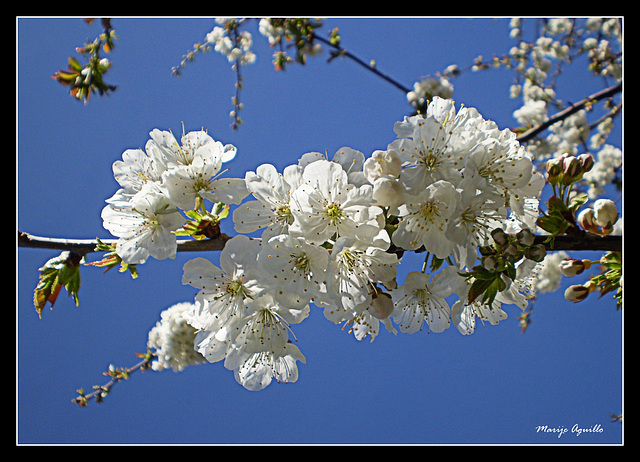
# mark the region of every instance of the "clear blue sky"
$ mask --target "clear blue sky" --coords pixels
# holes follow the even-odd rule
[[[150,261],[140,268],[140,278],[90,267],[83,268],[79,308],[62,292],[52,312],[47,307],[39,320],[31,302],[39,268],[58,251],[18,249],[16,294],[17,442],[40,444],[179,444],[183,443],[332,444],[616,444],[622,442],[622,426],[609,421],[610,414],[622,412],[622,315],[609,297],[573,304],[563,301],[562,292],[541,296],[535,303],[533,323],[526,333],[520,333],[515,306],[506,307],[510,318],[497,326],[478,327],[472,336],[463,336],[453,327],[441,334],[391,334],[383,330],[374,342],[359,342],[315,311],[294,330],[306,359],[296,384],[273,384],[261,392],[247,392],[220,363],[192,367],[183,372],[136,373],[129,381],[116,385],[104,404],[79,408],[71,402],[77,388],[106,383],[101,373],[110,365],[131,366],[146,347],[147,335],[164,308],[194,298],[194,288],[180,284],[183,264],[196,255],[180,253],[174,261]],[[93,97],[85,107],[50,77],[85,40],[97,36],[99,25],[88,26],[79,19],[42,19],[17,20],[17,228],[36,235],[73,238],[111,237],[102,226],[100,211],[117,187],[110,168],[125,149],[143,147],[154,127],[178,133],[206,128],[213,138],[239,148],[229,175],[239,176],[268,161],[280,170],[310,150],[332,153],[345,145],[369,154],[394,140],[393,123],[410,112],[403,93],[347,60],[326,63],[327,54],[281,73],[273,71],[267,42],[252,27],[257,63],[243,68],[245,88],[241,95],[245,124],[234,133],[229,116],[235,76],[225,58],[215,53],[199,54],[178,79],[170,74],[172,66],[213,28],[213,19],[113,19],[118,36],[107,81],[119,87],[110,97]],[[409,87],[421,77],[454,64],[466,65],[479,55],[507,52],[514,43],[508,37],[508,19],[350,19],[327,19],[324,30],[339,26],[345,47],[367,60],[375,59],[378,67]],[[516,125],[511,113],[520,103],[507,97],[512,73],[496,70],[455,79],[454,100],[478,110],[504,128]],[[566,78],[564,99],[574,102],[601,88],[598,81]],[[602,426],[602,433],[557,436],[535,432],[538,425],[571,428],[575,423],[582,427]],[[223,231],[233,233],[230,222]]]

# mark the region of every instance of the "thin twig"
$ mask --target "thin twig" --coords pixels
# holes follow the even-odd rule
[[[386,74],[382,72],[378,69],[340,46],[332,43],[328,40],[316,34],[313,34],[313,38],[328,45],[337,50],[340,56],[345,56],[369,71],[380,77],[405,93],[405,94],[411,91],[411,89],[405,86]]]
[[[528,141],[552,125],[562,120],[578,111],[589,104],[612,96],[623,90],[621,82],[617,84],[593,94],[557,113],[545,122],[533,128],[518,136],[517,140],[521,143]]]
[[[111,377],[110,381],[104,385],[94,386],[94,391],[86,395],[82,389],[78,390],[79,395],[71,401],[73,402],[81,407],[85,407],[92,398],[97,402],[101,403],[104,397],[109,394],[113,386],[120,381],[128,379],[132,373],[138,370],[143,372],[149,368],[151,363],[157,356],[149,352],[144,357],[144,359],[130,368],[120,369],[111,369],[103,374]]]

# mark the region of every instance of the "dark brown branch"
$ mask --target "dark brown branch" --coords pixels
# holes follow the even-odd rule
[[[352,53],[343,48],[339,45],[335,44],[321,36],[313,34],[313,38],[324,43],[325,44],[330,46],[335,49],[340,56],[345,56],[365,69],[371,72],[386,81],[406,94],[412,90],[391,77]]]
[[[565,109],[557,113],[548,120],[540,125],[529,130],[522,134],[517,138],[520,143],[528,141],[552,125],[575,113],[589,104],[612,96],[621,91],[622,91],[622,82],[587,97],[581,101],[568,107]]]
[[[553,244],[544,242],[550,236],[539,235],[535,237],[534,244],[544,244],[547,251],[557,251],[561,250],[568,251],[622,251],[622,235],[617,235],[601,236],[589,233],[585,233],[583,236],[579,237],[565,235],[555,236]]]
[[[24,247],[50,249],[66,251],[69,251],[82,256],[95,251],[98,244],[98,240],[84,239],[68,239],[44,237],[34,236],[24,232],[18,231],[17,241],[18,247]],[[221,234],[218,238],[214,239],[196,240],[186,240],[178,241],[177,252],[193,251],[218,251],[223,249],[227,241],[231,238],[225,234]],[[100,240],[105,244],[113,244],[118,241],[112,239]]]
[[[586,233],[583,237],[563,236],[556,236],[552,247],[549,243],[544,244],[547,250],[584,251],[588,250],[599,251],[622,251],[622,236],[599,236],[594,234]],[[18,247],[53,249],[73,252],[79,255],[84,255],[96,251],[97,240],[76,240],[33,236],[27,233],[18,231]],[[226,243],[231,237],[222,233],[218,238],[214,239],[178,241],[177,252],[194,251],[219,251],[223,249]],[[541,235],[536,237],[536,244],[544,243],[548,236]],[[101,240],[106,244],[114,244],[116,240]]]

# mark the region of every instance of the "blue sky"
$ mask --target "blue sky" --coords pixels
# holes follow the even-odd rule
[[[72,403],[76,389],[104,383],[107,366],[133,366],[162,310],[176,303],[194,299],[194,288],[180,284],[183,264],[196,255],[179,253],[175,261],[150,261],[140,268],[140,278],[83,267],[79,307],[63,293],[52,310],[46,308],[39,320],[31,302],[39,267],[59,252],[20,248],[17,252],[16,315],[17,443],[29,444],[615,444],[622,442],[622,426],[609,421],[610,414],[622,412],[622,315],[609,297],[570,304],[558,293],[540,296],[534,306],[534,322],[524,335],[519,331],[517,307],[506,307],[510,318],[496,326],[479,327],[472,336],[462,336],[453,328],[441,333],[391,334],[383,330],[374,342],[360,342],[325,319],[318,309],[294,330],[306,359],[295,384],[273,384],[261,392],[247,392],[220,363],[192,367],[183,372],[139,373],[115,387],[103,404],[80,408]],[[213,28],[213,19],[113,19],[118,38],[107,80],[119,88],[106,98],[93,97],[86,106],[74,100],[49,76],[63,67],[76,46],[99,34],[99,26],[73,19],[27,18],[17,20],[17,229],[41,236],[76,238],[112,237],[102,226],[100,211],[117,187],[110,168],[125,149],[143,147],[154,127],[178,133],[205,128],[213,138],[239,148],[228,176],[240,176],[268,161],[281,170],[308,151],[333,152],[345,145],[369,154],[394,140],[393,123],[411,112],[403,93],[348,60],[326,62],[327,54],[281,72],[274,72],[267,43],[252,27],[257,63],[244,67],[243,127],[231,131],[229,114],[235,76],[225,58],[215,53],[199,54],[178,79],[170,74],[172,66]],[[508,19],[386,19],[328,18],[324,30],[339,26],[344,46],[366,60],[375,59],[378,67],[406,86],[453,63],[468,65],[476,56],[507,52],[514,43],[508,37]],[[464,75],[453,82],[455,102],[474,107],[504,128],[514,126],[513,111],[520,104],[507,96],[513,74],[500,70]],[[575,78],[568,74],[562,87],[566,101],[576,101],[601,88],[599,80]],[[575,423],[582,427],[602,426],[602,433],[557,435],[536,433],[536,426],[572,428]],[[234,233],[229,221],[222,230]],[[402,272],[413,265],[409,256]]]

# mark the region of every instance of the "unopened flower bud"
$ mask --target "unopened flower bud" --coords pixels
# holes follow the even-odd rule
[[[489,271],[493,271],[498,265],[498,261],[496,257],[492,256],[488,256],[482,259],[482,265],[485,269]]]
[[[373,188],[372,197],[378,206],[394,208],[399,206],[405,201],[404,194],[404,189],[401,183],[393,179],[387,178],[379,178],[373,182]]]
[[[508,242],[508,237],[506,233],[501,229],[499,228],[495,228],[497,229],[492,230],[491,235],[493,239],[496,243],[497,244],[502,246],[507,244]]]
[[[618,219],[618,212],[615,203],[609,199],[598,199],[594,204],[593,208],[594,210],[594,220],[597,225],[603,228],[607,229],[611,229],[615,223]]]
[[[590,154],[582,154],[578,156],[578,158],[581,164],[581,169],[583,173],[587,172],[591,170],[594,164],[594,159],[592,155]]]
[[[582,301],[586,299],[590,292],[590,288],[585,285],[570,285],[566,290],[564,294],[565,299],[572,302],[578,302]]]
[[[557,184],[560,180],[561,175],[563,170],[562,166],[563,162],[561,158],[555,158],[548,160],[546,164],[546,168],[548,176],[548,182],[551,184]]]
[[[526,250],[525,257],[530,260],[537,262],[543,261],[546,255],[546,249],[543,244],[539,244],[530,247]]]
[[[402,162],[397,152],[393,150],[384,151],[380,150],[376,150],[372,154],[364,163],[363,168],[363,172],[368,181],[372,183],[376,180],[383,177],[388,178],[398,178],[400,174],[402,166]]]
[[[506,257],[513,257],[518,255],[519,251],[517,247],[514,243],[509,243],[503,250],[503,255]]]
[[[533,245],[535,239],[535,235],[528,229],[524,228],[518,232],[516,236],[518,243],[525,246],[529,246]]]
[[[562,173],[563,169],[563,158],[559,157],[555,158],[553,158],[548,160],[546,164],[546,168],[547,172],[551,175],[556,176]]]
[[[576,275],[581,274],[584,270],[589,268],[592,264],[587,260],[582,260],[571,258],[565,258],[560,262],[559,267],[562,274],[567,277],[572,277]]]
[[[579,178],[582,173],[580,160],[574,156],[568,156],[563,159],[563,184],[567,185],[574,182]]]
[[[599,231],[597,224],[595,222],[594,210],[591,208],[586,208],[579,213],[577,220],[579,224],[584,230],[589,232],[598,233]]]
[[[373,297],[370,305],[368,309],[369,313],[380,320],[388,318],[391,314],[394,308],[394,305],[391,297],[389,294],[382,292],[377,292]]]

